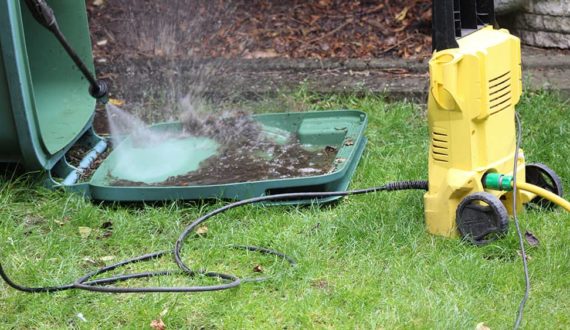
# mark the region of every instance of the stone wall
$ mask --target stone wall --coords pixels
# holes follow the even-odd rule
[[[513,33],[521,37],[523,43],[534,46],[570,49],[570,0],[495,0],[499,23],[503,26],[510,29]]]

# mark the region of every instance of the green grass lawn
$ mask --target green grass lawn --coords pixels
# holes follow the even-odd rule
[[[274,207],[248,206],[228,212],[211,220],[205,237],[190,240],[184,248],[185,261],[209,270],[232,273],[242,276],[257,276],[253,268],[260,264],[265,274],[274,276],[270,282],[245,284],[229,291],[197,294],[100,294],[81,291],[69,291],[51,294],[24,294],[0,283],[0,328],[150,328],[150,321],[161,318],[168,328],[364,328],[473,329],[480,321],[494,329],[510,329],[525,288],[516,235],[512,224],[506,238],[484,247],[475,247],[454,239],[435,237],[426,233],[423,221],[422,192],[408,191],[349,197],[331,207]],[[182,229],[198,216],[223,204],[174,203],[150,206],[100,205],[70,194],[42,189],[33,177],[13,179],[8,175],[0,179],[0,257],[7,272],[19,283],[40,286],[68,283],[97,267],[142,254],[171,248]],[[367,112],[370,120],[367,132],[369,143],[351,184],[351,188],[362,188],[398,180],[427,178],[427,126],[424,108],[408,103],[387,104],[379,97],[322,97],[306,95],[297,97],[310,109],[354,108]],[[532,289],[523,324],[526,329],[570,328],[570,215],[557,208],[553,211],[529,210],[520,215],[521,226],[539,238],[540,246],[532,248],[527,243]],[[570,190],[570,106],[553,95],[541,93],[526,96],[519,107],[524,129],[523,147],[528,162],[543,162],[556,170]],[[277,249],[295,258],[299,265],[293,269],[280,259],[223,248],[233,243],[258,245]],[[187,285],[210,284],[215,281],[202,278],[171,277],[131,282],[125,285]],[[132,266],[128,270],[176,269],[169,257],[154,262]],[[80,235],[80,227],[92,228],[89,234]],[[112,226],[111,235],[104,233],[109,222]]]

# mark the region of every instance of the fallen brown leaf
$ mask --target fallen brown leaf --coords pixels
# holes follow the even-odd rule
[[[154,320],[150,323],[150,327],[155,330],[165,330],[166,328],[166,326],[162,319],[157,319],[159,320]]]
[[[410,8],[409,7],[405,7],[398,15],[396,15],[395,19],[398,21],[403,21],[405,18]]]
[[[534,247],[538,246],[540,242],[538,238],[531,232],[530,231],[526,231],[525,234],[525,238],[527,242],[530,246]]]
[[[109,230],[105,230],[99,237],[96,238],[100,240],[110,238],[113,234],[113,232]]]
[[[92,229],[88,227],[79,227],[78,230],[80,235],[82,239],[87,239],[90,235],[92,231]]]
[[[124,101],[124,100],[117,99],[111,98],[109,99],[109,103],[115,106],[123,106],[125,102]]]
[[[475,330],[491,330],[491,328],[484,324],[486,323],[483,322],[481,322],[477,324]]]
[[[83,257],[82,260],[88,263],[93,265],[97,265],[98,264],[95,260],[90,257],[86,256],[88,257]]]
[[[529,261],[533,259],[532,258],[528,253],[525,253],[526,259],[527,260]],[[520,257],[522,257],[522,252],[519,250],[517,250],[517,255]]]
[[[204,235],[208,233],[208,227],[204,225],[203,226],[199,226],[196,230],[196,234],[200,235]]]
[[[279,56],[277,52],[275,50],[271,49],[266,49],[268,50],[261,50],[248,53],[244,55],[244,58],[249,59],[253,59],[270,58],[274,58]]]
[[[330,285],[329,286],[329,282],[324,279],[318,279],[320,280],[316,280],[311,283],[311,286],[316,288],[323,289],[328,289]]]
[[[39,216],[31,215],[26,215],[24,219],[24,226],[29,227],[40,225],[46,221],[43,217]]]

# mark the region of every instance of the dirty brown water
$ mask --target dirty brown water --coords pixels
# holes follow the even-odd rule
[[[112,138],[115,145],[119,145],[121,136],[130,135],[134,145],[141,147],[155,143],[167,144],[174,139],[182,139],[190,136],[210,138],[219,144],[217,153],[201,162],[198,169],[181,175],[174,175],[161,182],[148,183],[143,180],[127,180],[109,175],[110,186],[174,186],[207,185],[314,176],[326,174],[334,170],[334,162],[338,146],[304,146],[295,134],[289,134],[286,141],[276,142],[264,133],[263,127],[247,112],[237,110],[214,113],[205,113],[194,109],[186,103],[187,110],[180,117],[183,129],[177,134],[152,131],[141,121],[117,107],[110,105],[107,109]],[[129,162],[128,158],[120,161]]]

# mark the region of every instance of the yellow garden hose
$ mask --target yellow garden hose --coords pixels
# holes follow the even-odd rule
[[[570,212],[570,202],[551,192],[541,188],[535,185],[523,182],[518,181],[516,184],[517,188],[518,189],[533,193],[558,205],[559,206]]]

